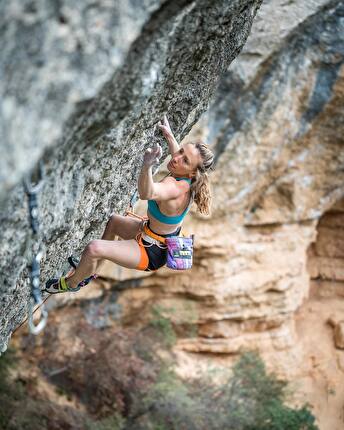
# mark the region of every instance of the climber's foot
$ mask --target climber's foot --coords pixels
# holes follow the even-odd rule
[[[80,290],[80,288],[85,286],[98,277],[97,273],[92,274],[90,277],[86,278],[82,281],[74,288],[70,287],[67,282],[68,278],[72,276],[76,270],[72,269],[64,276],[59,278],[54,278],[47,281],[44,291],[45,291],[51,294],[61,293],[68,292],[76,292]]]
[[[54,294],[68,292],[75,292],[79,291],[82,285],[78,284],[79,285],[75,288],[70,288],[67,282],[67,276],[63,276],[58,279],[56,278],[49,279],[46,283],[44,291],[49,292],[47,293]]]

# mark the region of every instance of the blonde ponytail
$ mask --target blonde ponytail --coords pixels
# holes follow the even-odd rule
[[[211,201],[212,199],[210,186],[208,173],[207,172],[213,168],[214,158],[214,153],[210,150],[206,144],[200,141],[195,142],[188,142],[195,146],[199,150],[202,160],[201,164],[197,168],[195,177],[192,179],[191,188],[191,192],[193,192],[194,200],[200,213],[206,215],[210,215],[211,211]]]

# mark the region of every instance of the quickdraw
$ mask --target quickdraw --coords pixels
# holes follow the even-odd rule
[[[39,175],[36,183],[32,182],[33,174],[24,177],[23,185],[28,198],[29,208],[30,224],[32,232],[31,237],[32,244],[31,248],[33,257],[30,267],[30,280],[31,288],[30,297],[28,305],[28,323],[30,332],[36,335],[40,333],[44,328],[46,324],[48,316],[48,312],[45,308],[41,293],[40,284],[40,263],[43,253],[39,231],[38,204],[38,193],[42,188],[44,180],[44,169],[41,161],[39,164]],[[34,323],[33,317],[34,313],[39,307],[41,310],[41,316],[37,324]],[[34,310],[35,305],[38,307]]]

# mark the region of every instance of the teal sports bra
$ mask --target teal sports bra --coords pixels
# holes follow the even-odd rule
[[[159,221],[166,224],[177,224],[181,223],[181,222],[191,207],[192,200],[191,198],[189,206],[183,211],[183,213],[177,216],[168,216],[164,214],[161,212],[157,203],[155,200],[148,200],[148,209],[151,215]],[[175,178],[177,181],[182,180],[184,180],[191,184],[191,180],[190,178],[186,178],[180,177],[182,178]]]

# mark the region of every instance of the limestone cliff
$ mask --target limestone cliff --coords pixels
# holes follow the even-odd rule
[[[254,56],[249,50],[260,30],[262,20],[278,2],[271,2],[262,6],[245,52],[227,72],[221,82],[216,98],[194,130],[215,145],[217,156],[217,167],[212,179],[214,194],[212,218],[207,220],[194,214],[187,227],[196,233],[195,268],[190,272],[176,275],[165,269],[141,280],[140,289],[125,292],[121,299],[128,313],[147,310],[146,303],[157,302],[166,303],[173,311],[169,317],[177,324],[190,323],[190,315],[185,309],[193,309],[192,322],[198,327],[198,336],[192,339],[180,339],[179,346],[186,351],[233,353],[246,345],[263,347],[263,339],[277,349],[290,348],[294,343],[294,314],[309,293],[309,274],[307,270],[307,249],[316,238],[316,227],[321,215],[338,202],[344,193],[343,106],[343,2],[313,2],[313,9],[299,7],[298,16],[304,15],[304,21],[282,21],[286,32],[277,36],[269,55],[265,51]],[[255,57],[250,71],[242,72],[250,56]],[[115,271],[109,268],[107,275],[116,278]],[[121,278],[127,277],[126,272],[121,271]]]
[[[322,429],[338,429],[344,393],[335,381],[343,368],[343,351],[333,347],[342,348],[344,323],[342,262],[343,248],[342,199],[344,195],[344,85],[344,30],[343,25],[344,3],[336,1],[290,2],[269,1],[262,5],[245,48],[223,77],[214,100],[193,131],[208,141],[216,149],[217,163],[212,182],[214,195],[212,219],[205,219],[194,214],[186,228],[196,233],[195,268],[189,273],[175,275],[166,269],[137,281],[140,288],[124,291],[117,301],[127,324],[137,324],[148,319],[152,304],[159,305],[164,315],[172,321],[178,333],[176,349],[181,374],[191,376],[208,369],[216,363],[225,367],[230,365],[233,356],[244,349],[258,349],[272,368],[284,377],[300,382],[302,399],[312,403]],[[105,273],[109,278],[122,279],[133,276],[109,266]],[[327,399],[329,390],[335,393],[332,401]]]
[[[62,268],[66,258],[72,251],[80,252],[90,239],[98,236],[112,211],[121,211],[127,204],[136,184],[143,151],[154,138],[154,126],[164,113],[169,113],[177,138],[184,137],[207,107],[221,76],[240,51],[249,33],[252,21],[262,0],[206,1],[179,0],[175,1],[142,3],[142,16],[136,19],[136,2],[129,2],[123,13],[109,2],[84,2],[77,6],[70,2],[12,2],[4,7],[2,31],[1,65],[4,78],[2,83],[3,105],[1,141],[6,154],[2,161],[1,218],[0,256],[1,260],[1,320],[0,345],[4,345],[12,331],[24,317],[29,294],[27,275],[27,240],[30,233],[27,214],[27,204],[20,179],[40,158],[44,161],[46,175],[44,186],[40,196],[40,211],[42,238],[46,250],[43,261],[42,282],[56,273],[56,268]],[[121,36],[127,20],[131,33],[122,41]],[[119,23],[118,33],[110,32],[118,19]]]
[[[134,327],[147,323],[153,304],[171,320],[178,337],[175,349],[180,374],[191,376],[215,366],[228,368],[234,355],[244,349],[258,348],[271,368],[289,379],[298,381],[301,400],[311,402],[322,429],[339,429],[344,393],[338,378],[344,368],[343,241],[344,151],[343,147],[344,1],[312,0],[305,2],[271,0],[263,3],[254,22],[251,35],[237,59],[227,67],[242,45],[256,7],[250,2],[233,2],[229,5],[206,9],[201,2],[145,3],[140,16],[113,10],[111,15],[105,3],[99,2],[99,9],[85,8],[101,29],[102,37],[94,36],[94,50],[83,57],[83,65],[70,60],[76,54],[71,47],[60,67],[71,65],[70,80],[66,90],[67,110],[60,111],[58,102],[44,95],[55,106],[33,110],[37,118],[47,114],[57,134],[52,140],[41,138],[40,150],[49,143],[56,145],[42,156],[48,168],[48,179],[42,198],[42,210],[47,252],[42,279],[55,273],[71,250],[78,253],[91,238],[98,237],[111,210],[121,211],[126,205],[135,185],[142,152],[153,136],[153,127],[162,112],[168,113],[178,138],[183,138],[214,96],[208,108],[192,131],[214,146],[217,156],[217,167],[212,179],[214,197],[212,218],[206,219],[193,214],[185,226],[196,234],[195,265],[190,273],[177,274],[164,269],[150,276],[108,265],[102,274],[109,280],[110,296],[94,286],[76,296],[109,300],[107,320],[95,321],[90,310],[85,317],[90,324],[122,324]],[[1,239],[2,283],[1,335],[3,340],[24,316],[28,292],[24,279],[26,260],[21,256],[28,230],[27,212],[22,189],[18,184],[11,195],[5,192]],[[75,32],[65,17],[72,12],[66,2],[57,15],[49,14],[73,47],[74,35],[88,35],[86,21],[82,21],[85,33]],[[40,154],[29,160],[33,131],[22,150],[25,160],[13,169],[4,189],[11,187]],[[105,30],[112,18],[120,28],[129,20],[132,31],[120,45]],[[12,123],[10,136],[21,132],[17,123]],[[76,96],[74,92],[78,84],[84,89]],[[215,82],[224,70],[218,90]],[[114,56],[110,48],[112,43],[118,47]],[[38,16],[29,10],[27,20]],[[5,108],[8,113],[12,105],[6,100]],[[24,144],[24,140],[16,138],[16,145]],[[91,59],[102,67],[91,66]],[[79,19],[70,15],[72,24]],[[24,115],[21,121],[32,121]],[[145,202],[137,208],[145,210]],[[228,17],[218,19],[222,12]]]

